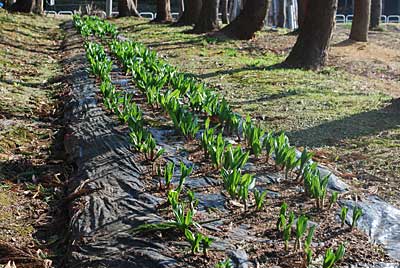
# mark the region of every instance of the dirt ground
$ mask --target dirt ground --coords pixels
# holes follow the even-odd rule
[[[61,21],[43,17],[33,16],[9,15],[0,10],[0,167],[0,265],[14,262],[18,267],[50,267],[58,252],[54,249],[62,239],[60,230],[59,211],[56,205],[63,195],[63,183],[69,170],[63,163],[62,128],[60,105],[63,89],[61,81],[62,73],[59,63],[59,56],[62,34],[59,25]]]

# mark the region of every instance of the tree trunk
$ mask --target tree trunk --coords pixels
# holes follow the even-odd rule
[[[180,17],[176,24],[179,25],[193,25],[197,23],[202,7],[202,0],[184,0],[184,11],[182,15]]]
[[[222,22],[224,24],[228,24],[229,22],[228,14],[228,10],[229,0],[221,0],[221,4]]]
[[[34,13],[42,15],[44,12],[44,5],[43,0],[36,0],[34,11]]]
[[[293,68],[318,69],[326,64],[330,40],[334,26],[337,7],[337,0],[309,0],[307,15],[304,20],[303,27],[300,32],[296,42],[291,52],[282,65],[285,67]]]
[[[30,13],[34,11],[35,7],[35,0],[18,0],[13,4],[12,4],[9,10],[11,12],[15,12]]]
[[[219,29],[218,14],[219,4],[219,0],[203,0],[203,3],[199,18],[196,24],[195,23],[194,32],[197,33],[204,33],[214,31]]]
[[[368,33],[370,16],[371,0],[355,0],[354,5],[354,15],[351,28],[350,39],[355,41],[366,42],[368,41]]]
[[[154,22],[163,23],[170,22],[172,21],[171,8],[170,0],[157,0],[157,13],[156,18],[152,21]]]
[[[305,18],[307,14],[307,10],[308,0],[298,0],[298,28],[300,31],[304,23]]]
[[[369,26],[371,30],[378,29],[379,27],[380,22],[382,13],[382,0],[371,0],[371,13],[370,22],[370,26]]]
[[[240,13],[241,11],[241,0],[231,0],[231,4],[229,10],[230,15],[229,18],[230,21],[234,21]]]
[[[140,17],[139,13],[135,4],[135,0],[119,0],[118,3],[119,18],[120,17],[130,17],[128,16]]]
[[[236,19],[227,26],[221,30],[221,33],[232,38],[247,40],[253,38],[255,33],[263,28],[265,19],[267,12],[268,6],[268,1],[262,0],[247,0],[243,10]]]
[[[283,28],[285,27],[286,15],[286,11],[287,1],[285,0],[279,0],[278,14],[277,17],[277,27]]]

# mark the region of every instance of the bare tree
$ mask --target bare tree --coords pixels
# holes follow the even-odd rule
[[[355,0],[354,5],[354,15],[351,28],[350,39],[355,41],[366,42],[368,41],[368,33],[370,17],[371,0]]]
[[[204,33],[214,31],[219,29],[218,14],[219,4],[219,0],[203,0],[202,7],[199,18],[198,19],[195,25],[194,30],[195,33]]]
[[[369,28],[372,30],[377,29],[379,28],[382,12],[382,0],[371,0],[371,11],[370,24]]]
[[[268,1],[262,0],[247,0],[242,11],[237,18],[228,25],[221,30],[221,33],[232,38],[243,39],[245,40],[253,38],[255,33],[256,32],[262,29],[264,25],[264,21],[266,17],[268,6]]]
[[[155,22],[164,23],[172,21],[171,8],[170,0],[157,0],[157,13],[156,18],[152,21]]]
[[[138,10],[137,12],[137,7],[135,3],[136,2],[137,4],[137,0],[119,0],[118,3],[119,18],[120,17],[126,17],[131,16],[140,17]]]
[[[282,65],[285,67],[293,68],[318,69],[325,65],[327,59],[329,46],[332,33],[334,26],[337,7],[337,0],[309,0],[306,18],[305,16],[303,27],[300,32],[296,42],[289,55]]]
[[[179,25],[193,25],[197,23],[202,7],[202,0],[184,0],[184,10],[182,14],[178,20],[176,24]]]

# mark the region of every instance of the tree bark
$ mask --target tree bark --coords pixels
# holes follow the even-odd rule
[[[176,24],[184,26],[185,25],[193,25],[197,23],[202,7],[202,0],[184,0],[184,11],[182,15],[180,17]]]
[[[330,40],[334,26],[337,7],[337,0],[309,0],[307,15],[304,20],[303,27],[300,32],[296,42],[292,50],[282,66],[292,68],[317,69],[325,65],[327,59]]]
[[[36,0],[35,3],[34,13],[39,14],[41,14],[41,16],[44,12],[44,4],[43,0]]]
[[[307,10],[308,0],[298,0],[298,28],[300,31],[304,23],[305,18],[307,14]]]
[[[222,23],[224,24],[228,24],[229,22],[228,14],[228,10],[229,0],[221,0],[221,7],[222,19]]]
[[[229,9],[230,13],[229,19],[230,21],[234,21],[240,13],[241,11],[241,0],[231,0],[231,4]]]
[[[277,17],[277,27],[283,28],[285,27],[286,15],[286,11],[287,1],[285,0],[279,0],[278,14]]]
[[[163,23],[170,22],[172,21],[171,8],[170,0],[157,0],[157,13],[156,18],[152,21],[154,22]]]
[[[371,11],[370,24],[369,28],[372,30],[377,29],[379,28],[382,12],[382,0],[371,0]]]
[[[247,40],[253,38],[255,33],[263,28],[265,19],[267,12],[268,6],[268,1],[262,0],[247,0],[243,10],[236,19],[227,26],[221,30],[221,33],[232,38]]]
[[[195,23],[194,32],[197,33],[204,33],[214,31],[219,29],[218,14],[219,4],[219,0],[203,0],[202,8],[200,14],[199,18],[196,24]]]
[[[119,0],[118,3],[119,18],[120,17],[130,17],[128,16],[140,17],[139,13],[135,4],[135,0]]]
[[[368,41],[368,34],[370,15],[371,4],[371,0],[355,0],[354,5],[354,15],[351,28],[350,39],[355,41],[366,42]]]

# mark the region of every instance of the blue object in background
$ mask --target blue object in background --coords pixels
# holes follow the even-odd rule
[[[0,8],[3,8],[4,5],[1,1],[0,4]]]

